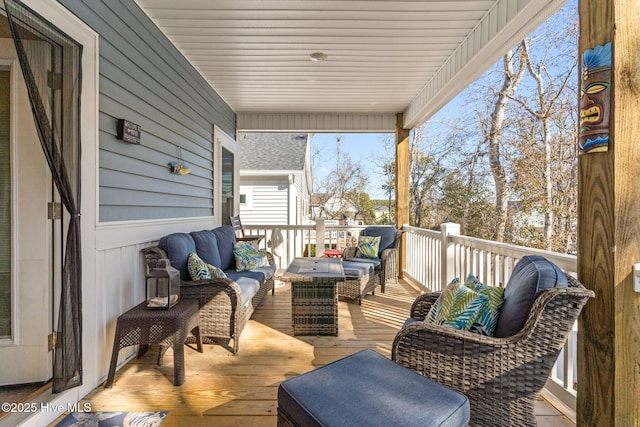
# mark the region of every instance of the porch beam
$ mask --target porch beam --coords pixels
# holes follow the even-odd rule
[[[609,138],[608,151],[579,155],[578,222],[578,276],[586,287],[595,291],[596,297],[586,305],[579,322],[577,426],[637,426],[640,419],[640,367],[640,294],[634,292],[632,266],[640,261],[640,124],[640,34],[637,24],[640,20],[640,10],[636,1],[620,0],[579,0],[580,24],[579,55],[586,50],[612,42],[612,58],[610,104],[604,103],[609,110]]]
[[[312,112],[308,113],[292,112],[237,112],[237,132],[359,132],[366,133],[370,132],[389,133],[395,132],[396,118],[394,113],[346,113]]]
[[[396,224],[398,229],[402,228],[404,224],[409,224],[409,182],[410,160],[410,130],[403,127],[404,120],[403,113],[397,114],[397,119],[395,133],[396,131]],[[399,278],[403,278],[403,273],[406,266],[406,250],[405,237],[403,233],[400,244],[398,264],[399,262]]]

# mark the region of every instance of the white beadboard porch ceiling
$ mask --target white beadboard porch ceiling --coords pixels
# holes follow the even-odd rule
[[[395,130],[396,113],[404,113],[404,128],[418,126],[450,100],[520,40],[564,4],[564,0],[195,0],[135,0],[237,114],[239,130],[374,131]],[[311,62],[309,55],[315,52],[324,52],[329,56],[325,62]]]

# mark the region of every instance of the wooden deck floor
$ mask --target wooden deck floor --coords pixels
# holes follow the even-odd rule
[[[268,295],[250,320],[241,337],[239,353],[234,356],[220,345],[206,345],[203,354],[185,348],[186,383],[179,387],[172,386],[173,366],[171,349],[165,356],[162,368],[155,365],[157,354],[155,349],[139,360],[134,359],[118,371],[113,389],[97,388],[82,401],[91,403],[92,411],[137,411],[166,410],[171,411],[163,426],[276,426],[277,388],[282,381],[366,348],[372,348],[389,358],[393,338],[408,315],[409,307],[418,292],[406,284],[388,285],[386,293],[367,296],[361,307],[355,303],[339,302],[339,337],[293,337],[291,332],[290,285],[277,288],[275,296]],[[537,409],[539,426],[571,426],[575,425],[541,399]]]

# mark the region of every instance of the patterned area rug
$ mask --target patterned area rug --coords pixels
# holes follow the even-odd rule
[[[160,411],[158,412],[76,412],[68,414],[65,418],[56,425],[56,427],[73,427],[78,426],[89,427],[157,427],[161,425],[169,412],[170,411]]]

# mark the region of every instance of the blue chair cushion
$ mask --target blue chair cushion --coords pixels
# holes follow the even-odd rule
[[[215,233],[211,230],[201,230],[203,231],[192,232],[190,233],[195,243],[198,256],[206,263],[219,268],[221,267],[221,261],[220,254],[218,250],[218,245]]]
[[[418,322],[422,322],[423,320],[416,318],[411,317],[406,319],[401,328],[401,330],[414,323]]]
[[[278,407],[299,426],[429,426],[445,426],[450,427],[467,426],[470,416],[469,402],[466,396],[422,376],[369,349],[359,352],[299,376],[283,381],[278,389]]]
[[[189,233],[174,233],[169,235],[162,237],[158,245],[167,255],[170,261],[172,266],[180,271],[180,279],[186,281],[190,281],[191,279],[188,268],[188,260],[190,253],[197,253],[195,242]]]
[[[219,267],[226,272],[231,269],[235,269],[235,257],[233,251],[236,241],[235,234],[231,226],[223,226],[213,229],[212,231],[215,235],[218,245],[218,250],[220,255],[221,263]]]
[[[396,236],[397,230],[394,226],[369,226],[364,229],[362,234],[366,236],[378,236],[381,238],[378,251],[378,257],[380,258],[384,250],[395,247]]]
[[[526,322],[535,299],[544,290],[556,287],[565,288],[569,285],[566,276],[558,266],[541,256],[534,255],[524,257],[517,263],[505,288],[504,300],[495,330],[495,337],[506,337],[514,335],[520,331]]]

